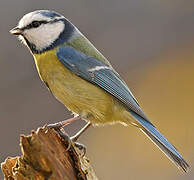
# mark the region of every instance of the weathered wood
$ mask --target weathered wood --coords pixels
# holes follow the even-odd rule
[[[4,174],[5,180],[98,180],[90,164],[88,159],[83,155],[83,151],[76,147],[73,141],[69,150],[67,152],[68,143],[69,143],[67,139],[61,137],[58,132],[46,126],[44,127],[32,132],[32,134],[27,136],[21,135],[20,142],[21,149],[23,154],[21,157],[7,158],[4,163],[1,164],[1,167]]]

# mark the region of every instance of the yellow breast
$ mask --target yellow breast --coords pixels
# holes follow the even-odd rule
[[[118,121],[121,117],[117,117],[119,112],[124,111],[124,109],[117,100],[116,100],[110,95],[100,88],[84,80],[77,76],[72,73],[61,64],[56,55],[56,49],[38,55],[34,55],[34,57],[37,69],[40,76],[43,81],[48,84],[49,88],[56,98],[65,105],[68,109],[74,113],[79,114],[91,121],[95,124],[99,124],[109,122]]]

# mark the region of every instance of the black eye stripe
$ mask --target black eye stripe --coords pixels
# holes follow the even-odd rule
[[[43,24],[46,24],[50,22],[47,21],[33,21],[32,23],[28,25],[21,29],[23,30],[27,29],[36,28]]]
[[[61,19],[55,19],[51,21],[34,21],[26,26],[20,29],[24,30],[29,29],[36,28],[43,24],[52,24],[59,21],[63,21],[64,18],[59,18]]]

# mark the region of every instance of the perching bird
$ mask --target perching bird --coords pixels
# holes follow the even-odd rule
[[[10,31],[13,35],[18,35],[24,44],[28,47],[32,54],[40,77],[50,90],[54,96],[72,112],[88,122],[88,125],[85,129],[91,124],[96,125],[120,123],[126,125],[134,125],[148,136],[160,149],[165,155],[175,163],[177,167],[187,172],[189,166],[174,146],[170,144],[166,138],[162,135],[150,121],[141,109],[137,101],[125,83],[119,75],[113,68],[109,62],[91,43],[72,23],[63,16],[55,12],[46,10],[39,10],[27,14],[19,21],[18,26]],[[61,125],[71,122],[80,118],[76,117],[61,123]]]

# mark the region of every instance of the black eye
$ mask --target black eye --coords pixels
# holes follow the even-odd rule
[[[35,28],[39,27],[41,24],[41,22],[37,21],[33,21],[31,24],[32,27]]]

